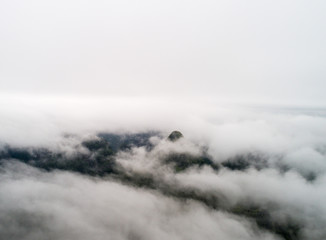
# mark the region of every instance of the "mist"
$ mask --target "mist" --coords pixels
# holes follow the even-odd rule
[[[256,0],[245,3],[239,0],[225,1],[147,1],[78,1],[74,0],[50,2],[35,0],[23,1],[2,1],[0,9],[0,28],[1,32],[0,45],[0,81],[2,93],[41,95],[123,96],[176,97],[210,97],[215,99],[242,102],[277,104],[325,105],[325,62],[326,52],[325,43],[325,2],[320,0],[309,2],[302,0],[260,2]]]
[[[177,101],[175,105],[158,98],[149,101],[143,98],[100,98],[96,99],[64,98],[49,98],[25,97],[23,104],[18,97],[2,97],[8,104],[1,105],[1,146],[2,150],[1,165],[1,195],[2,207],[1,236],[13,239],[68,239],[103,239],[109,236],[113,239],[195,239],[208,238],[239,239],[322,239],[326,234],[324,230],[326,209],[323,200],[325,196],[326,151],[325,110],[309,108],[259,107],[207,102]],[[175,128],[182,132],[183,137],[174,142],[167,137]],[[131,140],[130,144],[124,148],[123,139]],[[111,135],[116,138],[122,136],[113,143]]]
[[[203,239],[325,240],[326,219],[326,97],[325,93],[326,61],[326,2],[319,0],[260,1],[220,0],[132,1],[72,0],[49,2],[37,0],[11,1],[0,1],[0,239],[142,240],[158,239],[192,240]]]

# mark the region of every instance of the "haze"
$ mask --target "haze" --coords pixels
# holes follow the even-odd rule
[[[278,1],[205,1],[146,1],[100,1],[44,1],[38,0],[18,1],[13,0],[0,2],[0,94],[60,95],[95,96],[162,96],[180,96],[194,99],[202,97],[235,102],[260,104],[325,105],[326,50],[325,46],[326,38],[326,1],[304,1],[300,0]]]
[[[225,240],[326,240],[326,234],[326,43],[326,1],[280,0],[227,0],[223,1],[175,0],[104,1],[66,0],[49,1],[35,0],[0,0],[0,239],[21,240],[212,240],[220,239]]]

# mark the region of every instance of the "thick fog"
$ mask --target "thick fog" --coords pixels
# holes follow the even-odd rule
[[[5,157],[1,160],[0,183],[1,213],[0,234],[3,238],[18,239],[208,239],[321,239],[325,238],[326,208],[324,201],[326,194],[326,112],[322,109],[303,108],[251,107],[178,100],[174,103],[157,98],[150,101],[140,98],[126,99],[110,98],[88,99],[43,98],[41,102],[37,97],[23,98],[3,97],[1,108],[1,147],[5,152],[8,147],[16,149],[46,149],[67,154],[68,158],[89,152],[81,142],[90,139],[97,139],[100,133],[127,134],[152,131],[159,133],[149,138],[151,148],[135,145],[130,148],[118,150],[114,157],[116,169],[113,173],[95,176],[55,167],[49,170],[46,166],[48,159],[43,159],[45,165],[38,167],[31,161],[22,160],[18,157]],[[173,169],[176,162],[167,162],[171,154],[185,154],[189,156],[207,155],[213,162],[206,165],[192,165],[181,171]],[[239,156],[244,156],[249,166],[243,169],[233,169],[223,164]],[[175,142],[166,139],[170,132],[176,129],[185,136]],[[267,223],[261,221],[259,213],[266,218]],[[92,163],[93,155],[88,155]]]
[[[110,1],[64,0],[51,1],[31,0],[2,0],[0,4],[0,239],[102,240],[207,239],[326,240],[326,97],[325,93],[326,85],[326,2],[319,0],[260,1],[222,0]]]
[[[184,204],[156,193],[128,187],[114,182],[91,179],[70,173],[55,172],[51,173],[43,173],[15,163],[14,165],[6,166],[1,175],[1,211],[0,230],[2,238],[13,239],[200,239],[204,238],[209,239],[221,238],[226,239],[277,239],[270,234],[257,230],[245,219],[238,218],[222,212],[214,212],[195,202]]]
[[[50,2],[38,0],[17,1],[3,0],[0,5],[0,92],[5,93],[58,95],[71,95],[160,96],[205,96],[232,101],[238,101],[273,103],[312,104],[319,105],[326,101],[324,92],[325,86],[326,30],[325,1],[288,0],[264,1],[254,0],[244,2],[240,0],[201,1],[197,0],[135,1],[126,0],[112,1],[59,0]]]

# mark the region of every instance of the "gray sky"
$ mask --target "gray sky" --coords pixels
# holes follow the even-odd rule
[[[172,0],[161,1],[147,0],[134,1],[128,0],[104,1],[59,0],[55,1],[29,0],[24,1],[2,0],[0,4],[0,94],[21,94],[103,96],[185,96],[193,99],[201,97],[216,99],[227,99],[239,102],[309,104],[323,105],[326,101],[326,1],[313,0],[263,1],[259,0],[245,1],[238,0],[218,1],[190,0],[186,1]]]

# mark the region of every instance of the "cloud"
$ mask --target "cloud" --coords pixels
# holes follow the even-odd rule
[[[126,172],[131,176],[135,175],[134,181],[136,182],[139,175],[148,176],[154,179],[154,188],[166,194],[183,198],[195,199],[213,209],[217,206],[219,208],[232,213],[239,206],[245,206],[249,208],[251,206],[258,207],[259,211],[267,211],[274,223],[280,224],[296,226],[300,229],[300,237],[294,237],[294,239],[321,239],[325,232],[324,230],[326,210],[323,200],[326,196],[325,186],[326,182],[326,177],[325,172],[319,173],[316,180],[312,182],[306,180],[295,167],[286,172],[283,172],[272,166],[259,170],[252,168],[242,171],[233,171],[223,168],[218,171],[214,171],[209,167],[199,168],[195,166],[185,171],[177,173],[166,167],[162,161],[162,154],[147,153],[141,149],[135,149],[130,152],[121,154],[116,161],[121,164]],[[324,164],[325,158],[319,160],[319,164]],[[153,187],[153,182],[149,186]],[[301,169],[305,169],[302,165]],[[307,171],[312,170],[308,168]]]
[[[325,1],[252,1],[244,3],[238,0],[218,1],[132,1],[128,0],[112,1],[46,1],[34,0],[19,2],[13,0],[0,2],[0,239],[122,239],[136,240],[141,239],[266,239],[325,240],[326,212],[324,201],[326,194],[326,109],[311,106],[325,106],[325,29]],[[145,144],[128,144],[112,147],[102,133],[111,133],[114,138],[135,138],[149,136]],[[173,143],[165,139],[172,130],[180,130],[185,137]],[[153,134],[131,135],[144,132]],[[245,106],[244,102],[256,105]]]
[[[249,222],[243,218],[236,217],[226,213],[211,211],[200,204],[191,201],[185,204],[173,199],[164,196],[154,191],[139,190],[113,182],[99,179],[92,179],[66,172],[59,172],[45,173],[27,166],[20,163],[12,163],[1,168],[0,197],[2,203],[0,209],[1,214],[0,235],[5,238],[16,239],[96,239],[154,239],[214,239],[218,238],[229,239],[278,239],[269,233],[259,231]]]
[[[82,143],[86,139],[94,139],[98,133],[111,132],[118,134],[155,130],[160,134],[150,137],[151,147],[137,146],[118,151],[114,157],[114,169],[104,178],[90,178],[86,175],[55,171],[44,172],[16,163],[8,164],[14,160],[1,161],[2,166],[0,191],[8,194],[0,194],[4,206],[1,210],[4,216],[2,234],[18,239],[29,232],[28,238],[42,238],[44,233],[56,239],[92,238],[100,239],[109,234],[113,239],[153,239],[157,238],[196,239],[221,237],[225,239],[259,239],[273,239],[293,233],[296,239],[323,239],[326,210],[322,201],[325,197],[326,132],[324,127],[326,123],[325,112],[321,110],[241,107],[204,102],[178,101],[173,105],[159,98],[150,100],[139,98],[123,100],[116,98],[83,99],[75,98],[44,98],[42,102],[37,98],[8,98],[3,97],[5,104],[1,106],[1,141],[3,146],[33,149],[44,148],[55,153],[62,153],[79,158],[73,153],[84,153],[82,162],[91,166],[97,154],[88,153]],[[185,154],[181,156],[207,157],[220,168],[211,169],[212,164],[191,164],[180,171],[173,167],[174,162],[166,159],[172,154]],[[223,167],[222,163],[238,156],[247,156],[248,169],[234,170]],[[173,143],[165,139],[172,130],[180,130],[185,137]],[[256,155],[266,161],[261,169],[255,169],[253,162]],[[283,229],[286,233],[276,234],[276,229]],[[31,231],[37,226],[41,226],[39,230]]]

